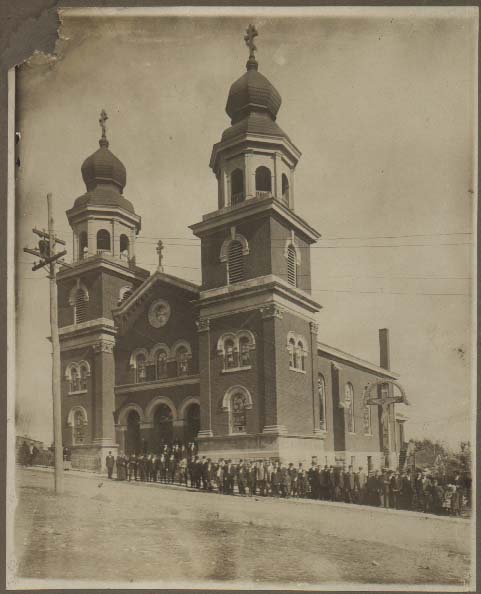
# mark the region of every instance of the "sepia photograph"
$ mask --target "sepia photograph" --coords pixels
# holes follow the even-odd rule
[[[59,8],[57,36],[53,52],[37,51],[9,72],[10,176],[8,227],[10,245],[7,522],[7,589],[102,588],[405,591],[474,591],[476,582],[475,530],[476,370],[476,246],[478,111],[478,7],[257,7]]]

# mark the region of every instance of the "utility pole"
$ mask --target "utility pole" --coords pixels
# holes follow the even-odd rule
[[[60,347],[58,329],[58,318],[56,272],[57,261],[66,254],[66,250],[55,253],[56,244],[66,245],[66,242],[56,237],[54,233],[54,222],[52,210],[52,196],[49,192],[47,196],[48,222],[48,232],[32,228],[33,233],[40,237],[37,249],[24,248],[24,252],[40,257],[40,261],[33,264],[32,271],[49,266],[50,310],[51,336],[52,348],[52,380],[53,414],[54,443],[55,453],[55,491],[57,495],[63,492],[64,484],[63,454],[61,410]]]

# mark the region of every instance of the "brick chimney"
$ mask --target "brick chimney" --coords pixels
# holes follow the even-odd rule
[[[389,329],[385,328],[379,330],[379,334],[380,356],[380,367],[390,371],[390,354],[389,333]]]

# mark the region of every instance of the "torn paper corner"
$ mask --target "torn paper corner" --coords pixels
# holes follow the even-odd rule
[[[29,66],[54,66],[63,56],[65,52],[66,46],[70,39],[64,32],[64,23],[60,9],[50,9],[40,14],[36,19],[32,19],[29,27],[30,31],[25,31],[23,35],[28,35],[32,37],[32,52],[27,58],[16,66],[28,65]],[[54,48],[50,51],[44,47],[42,48],[36,47],[35,38],[41,28],[45,28],[45,21],[49,20],[49,27],[51,30],[49,46]],[[45,46],[45,33],[43,38],[39,37],[39,46]],[[54,31],[55,27],[55,39],[53,39]]]

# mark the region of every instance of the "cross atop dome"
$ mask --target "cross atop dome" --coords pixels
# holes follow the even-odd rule
[[[254,24],[249,24],[246,30],[246,34],[244,38],[246,45],[249,49],[249,58],[246,65],[247,70],[253,69],[257,70],[258,66],[258,62],[256,60],[254,52],[258,50],[254,42],[254,38],[258,36],[258,32]]]
[[[108,147],[109,145],[108,141],[106,137],[106,122],[108,118],[108,116],[105,110],[106,109],[102,109],[100,115],[99,122],[102,132],[101,140],[99,142],[100,146],[103,146]]]

